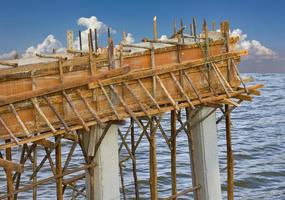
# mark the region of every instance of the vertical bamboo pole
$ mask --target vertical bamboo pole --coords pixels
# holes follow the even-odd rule
[[[190,24],[190,35],[193,36],[194,36],[193,29],[193,24]]]
[[[182,43],[184,44],[185,42],[184,37],[184,33],[183,29],[182,29],[184,25],[183,26],[183,21],[181,17],[180,22],[180,27],[182,31],[181,32]]]
[[[79,41],[79,50],[82,50],[82,35],[80,29],[78,33]]]
[[[34,173],[37,168],[37,144],[34,144],[35,146],[33,153],[33,160],[32,167]],[[32,90],[35,90],[37,86],[36,82],[35,71],[34,69],[32,72]],[[38,130],[39,127],[39,119],[38,112],[36,110],[34,111],[35,123]],[[33,190],[33,200],[36,200],[37,198],[37,187],[34,187]],[[62,80],[62,67],[60,66],[59,68],[61,80]],[[37,177],[35,173],[35,176],[33,178],[33,183],[36,183],[37,181]],[[61,65],[61,58],[59,61],[59,65]]]
[[[89,35],[91,43],[90,41],[90,43],[92,52],[94,52],[93,41],[92,33],[92,29],[89,29]]]
[[[126,200],[127,200],[126,195],[125,187],[124,182],[123,168],[121,163],[119,163],[119,168],[120,174],[121,184],[122,190],[121,188],[123,199]]]
[[[157,40],[157,18],[158,17],[154,16],[153,21],[153,28],[154,40]]]
[[[57,175],[61,175],[62,174],[61,157],[61,136],[59,135],[57,136],[55,136],[55,144],[57,144],[55,148],[56,168],[56,173]],[[61,176],[57,178],[56,182],[57,196],[57,200],[63,200],[63,191],[62,182],[62,178]]]
[[[122,34],[122,39],[123,43],[126,43],[126,36],[127,38],[126,33],[124,30]]]
[[[12,170],[8,169],[5,170],[6,174],[7,188],[7,194],[12,193],[14,191],[13,182],[13,177]],[[11,161],[12,159],[12,155],[11,148],[7,148],[5,149],[6,153],[6,160],[7,160]],[[13,200],[13,196],[8,196],[8,200]],[[6,140],[6,143],[9,143],[10,141],[11,140]]]
[[[186,128],[187,128],[187,136],[188,142],[189,154],[191,170],[192,182],[192,186],[194,187],[198,185],[197,175],[194,158],[194,150],[195,152],[194,146],[192,140],[193,142],[193,134],[191,132],[191,128],[190,130],[189,123]],[[190,108],[186,108],[185,110],[186,114],[186,120],[189,121],[190,117]],[[193,193],[194,199],[197,200],[198,198],[198,194],[196,189]]]
[[[97,30],[95,27],[94,31],[94,35],[95,45],[95,54],[98,50],[98,37]]]
[[[109,27],[108,30],[108,54],[109,70],[116,68],[115,67],[114,52],[114,44],[113,40],[111,36],[111,31]]]
[[[226,119],[226,132],[227,150],[227,188],[228,200],[233,200],[234,198],[234,168],[232,147],[231,138],[231,121],[230,110],[228,105],[225,105]]]
[[[226,133],[227,153],[227,188],[228,200],[233,200],[234,198],[234,165],[231,138],[231,112],[229,106],[230,105],[225,105],[226,119],[225,117],[226,129]],[[229,45],[228,41],[229,37],[229,23],[230,22],[226,21],[222,24],[223,30],[222,28],[223,32],[222,32],[225,38],[225,41],[226,51],[229,52]],[[227,73],[227,79],[229,82],[230,84],[230,76],[231,64],[230,60],[228,60]]]
[[[67,32],[67,49],[69,50],[73,50],[74,49],[73,40],[74,42],[73,37],[73,31],[69,30]]]
[[[177,191],[176,176],[176,130],[176,117],[177,119],[176,113],[173,109],[171,112],[171,170],[172,188],[172,195],[176,195]],[[176,200],[176,198],[173,198],[173,200]]]
[[[132,160],[133,169],[133,173],[135,188],[135,196],[136,198],[134,199],[138,200],[139,198],[139,188],[137,176],[136,160],[135,151],[135,138],[134,121],[132,117],[131,119],[131,139],[132,153],[134,160]]]
[[[33,171],[35,171],[37,167],[37,146],[35,143],[35,147],[33,153],[33,166],[32,164]],[[33,190],[33,200],[36,200],[37,198],[37,187],[34,187]],[[36,183],[37,182],[37,178],[36,174],[33,178],[33,183]]]
[[[196,20],[197,19],[193,18],[193,29],[194,39],[196,43],[197,41],[197,30],[196,23],[197,25],[196,21]]]
[[[203,25],[203,32],[205,35],[206,41],[208,38],[208,28],[206,20],[204,18]]]
[[[212,31],[216,31],[216,22],[214,20],[212,23]]]
[[[176,20],[174,20],[173,25],[173,35],[176,34],[177,31],[176,26]]]
[[[155,124],[155,120],[152,116],[150,123],[150,151],[149,149],[150,157],[150,188],[151,200],[156,200],[158,199],[157,190],[157,170],[156,153],[156,141]]]

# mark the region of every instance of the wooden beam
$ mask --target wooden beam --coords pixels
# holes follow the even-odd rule
[[[46,148],[53,149],[54,147],[54,143],[49,140],[45,139],[40,139],[42,140],[38,140],[33,143],[37,143],[35,144],[40,145]]]
[[[177,133],[176,124],[177,116],[175,112],[173,111],[171,111],[171,177],[172,191],[172,195],[176,195],[177,194],[176,171],[177,164],[176,163],[176,139]],[[174,197],[173,200],[174,200],[178,199]]]
[[[24,166],[21,164],[16,163],[9,160],[7,160],[0,158],[0,167],[2,167],[6,170],[17,171],[15,172],[22,173],[24,170]]]
[[[31,135],[28,130],[26,126],[20,117],[13,104],[9,104],[10,108],[12,112],[15,116],[17,120],[24,132],[26,136],[30,137]]]
[[[231,113],[229,112],[229,108],[230,109],[228,105],[225,105],[226,119],[226,137],[227,155],[227,190],[228,200],[233,200],[234,198],[234,164],[232,147],[231,138]]]
[[[79,79],[81,80],[68,80],[63,83],[57,84],[50,87],[45,88],[41,88],[17,94],[15,94],[5,97],[1,97],[0,100],[0,106],[13,103],[32,98],[57,92],[76,87],[80,87],[99,80],[100,79],[104,79],[117,76],[128,73],[130,71],[130,67],[126,66],[127,67],[123,67],[98,74],[97,74],[93,76],[89,76],[86,80]]]
[[[51,123],[45,115],[41,109],[38,103],[36,98],[32,98],[31,101],[33,104],[35,108],[40,115],[44,120],[53,133],[57,132],[56,131],[54,127],[53,127]]]
[[[83,118],[81,116],[79,112],[76,108],[74,104],[68,94],[64,91],[62,93],[65,98],[67,101],[69,105],[77,117],[84,128],[88,133],[90,130],[88,126],[85,122]]]
[[[173,106],[175,110],[179,110],[179,108],[175,101],[171,96],[169,92],[167,90],[161,79],[157,76],[156,78],[158,81],[160,85],[167,97],[170,101],[170,102]]]
[[[56,180],[56,186],[57,196],[57,200],[63,200],[63,183],[62,185],[63,177],[61,175],[62,175],[62,168],[61,149],[61,137],[60,135],[55,137],[55,144],[56,142],[55,150],[56,156],[55,154],[56,160],[56,174],[59,175],[60,175]]]

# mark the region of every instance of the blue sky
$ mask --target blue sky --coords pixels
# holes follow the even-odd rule
[[[118,34],[114,34],[115,41],[119,41],[123,30],[132,33],[136,41],[152,34],[152,18],[156,15],[158,19],[158,28],[159,34],[171,34],[173,20],[183,18],[185,25],[191,23],[191,18],[195,16],[200,24],[204,18],[210,22],[213,20],[219,22],[226,19],[230,20],[232,29],[238,28],[248,35],[248,40],[256,40],[262,43],[266,47],[276,52],[279,58],[272,59],[260,64],[275,62],[271,65],[281,65],[285,66],[285,62],[283,57],[285,53],[285,41],[284,37],[285,27],[285,15],[284,13],[285,1],[279,0],[245,0],[231,1],[227,0],[203,1],[182,0],[176,1],[161,0],[155,1],[133,1],[129,0],[119,1],[112,0],[106,1],[87,1],[82,0],[40,1],[31,0],[27,1],[14,0],[14,1],[1,1],[0,24],[1,27],[0,32],[0,54],[13,50],[22,51],[43,41],[48,34],[52,34],[65,45],[65,33],[67,29],[78,30],[77,21],[80,17],[85,17],[96,16],[100,21],[116,30]]]

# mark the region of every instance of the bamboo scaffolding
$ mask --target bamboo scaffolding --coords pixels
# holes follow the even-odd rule
[[[71,198],[75,200],[78,195],[87,196],[84,191],[87,187],[80,188],[77,182],[86,179],[85,174],[76,174],[84,170],[90,173],[90,181],[94,179],[93,169],[96,165],[93,160],[112,123],[122,120],[131,119],[127,130],[119,129],[120,142],[119,151],[120,156],[119,165],[121,179],[122,199],[129,199],[129,185],[125,185],[124,175],[131,171],[134,182],[132,198],[138,199],[143,198],[140,190],[142,186],[138,171],[140,165],[138,151],[146,139],[149,145],[149,199],[158,199],[159,186],[158,182],[159,166],[157,162],[158,152],[157,138],[161,136],[165,144],[164,148],[169,149],[171,157],[171,196],[163,199],[176,199],[187,196],[191,191],[196,196],[200,186],[197,182],[194,167],[192,138],[191,129],[220,108],[224,115],[218,119],[217,123],[226,118],[228,200],[233,198],[233,159],[231,137],[231,120],[230,113],[243,101],[251,101],[254,95],[260,95],[259,89],[264,85],[246,86],[237,69],[241,56],[246,55],[247,51],[235,51],[234,46],[239,39],[235,37],[229,37],[229,25],[226,21],[221,24],[221,33],[218,39],[212,37],[213,32],[216,32],[216,22],[211,23],[213,31],[209,31],[205,19],[203,23],[203,33],[199,36],[195,17],[190,26],[190,37],[186,34],[182,19],[178,31],[174,22],[174,32],[170,39],[164,40],[158,39],[157,21],[155,16],[153,20],[153,39],[143,39],[144,43],[136,44],[127,44],[125,34],[119,48],[115,47],[111,34],[110,28],[108,28],[108,48],[99,48],[98,41],[97,29],[90,29],[88,36],[88,51],[83,51],[81,30],[79,33],[79,50],[75,50],[73,46],[73,33],[68,31],[68,52],[73,55],[49,55],[37,54],[38,58],[49,60],[49,62],[24,65],[12,62],[0,61],[2,65],[16,67],[0,70],[0,89],[1,93],[0,100],[0,126],[1,130],[0,139],[4,141],[0,146],[0,150],[5,150],[6,154],[5,160],[0,152],[0,167],[6,170],[7,194],[0,198],[17,199],[19,193],[29,190],[33,190],[33,199],[37,198],[37,188],[42,185],[54,180],[56,184],[56,198],[61,199],[70,190]],[[186,133],[192,176],[192,187],[184,189],[179,191],[177,187],[179,169],[176,162],[177,137],[185,137]],[[89,131],[97,125],[104,129],[91,155],[83,146],[81,130]],[[77,147],[80,148],[83,157],[84,165],[75,169],[69,170]],[[192,119],[203,106],[209,106],[213,108],[201,121],[193,123]],[[171,136],[169,137],[166,129],[161,125],[162,113],[170,112],[170,126]],[[22,146],[19,164],[12,161],[12,148]],[[33,182],[20,188],[22,173],[29,173],[30,178]],[[45,171],[45,167],[49,167],[53,176],[41,180],[37,179]],[[66,141],[62,140],[66,140],[72,145],[65,156],[62,149]],[[183,119],[181,112],[185,107],[187,119]],[[130,162],[129,170],[124,170]],[[43,153],[43,158],[39,157],[39,153]],[[29,160],[32,166],[28,168]],[[93,32],[95,41],[93,45]],[[9,91],[4,88],[11,87]],[[90,187],[95,187],[93,182]],[[91,198],[95,195],[92,191]],[[181,124],[178,128],[176,123]],[[225,106],[225,110],[220,107]]]

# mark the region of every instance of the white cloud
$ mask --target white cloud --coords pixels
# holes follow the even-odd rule
[[[167,40],[168,39],[167,35],[161,35],[160,40]]]
[[[131,33],[127,33],[127,35],[125,39],[125,43],[128,44],[134,43],[135,41],[135,39],[134,39],[132,34]]]
[[[65,49],[60,41],[57,40],[54,36],[55,35],[49,35],[42,41],[44,42],[39,43],[36,47],[32,46],[26,49],[25,53],[21,56],[26,57],[36,56],[35,55],[36,53],[45,54],[51,54],[55,50],[56,53],[62,53],[66,50]]]
[[[1,56],[0,54],[0,59],[3,60],[15,59],[16,58],[19,56],[17,52],[14,50],[10,51],[12,52],[2,54]]]
[[[93,32],[95,28],[97,29],[98,37],[103,33],[107,33],[108,29],[108,26],[102,22],[97,19],[97,17],[93,16],[92,16],[88,18],[82,17],[77,20],[77,24],[80,26],[83,26],[85,29],[82,31],[81,32],[82,46],[83,50],[88,50],[88,37],[89,29],[92,29]],[[75,42],[74,40],[74,45],[76,49],[79,49],[79,37],[76,37]],[[116,34],[116,30],[110,28],[110,30],[112,34]],[[94,39],[94,34],[93,36],[93,41]]]
[[[247,38],[247,34],[244,34],[242,30],[240,29],[235,29],[229,34],[232,36],[239,36],[240,40],[237,46],[238,49],[243,49],[248,50],[251,57],[256,57],[268,59],[273,59],[277,58],[277,53],[272,50],[262,45],[261,42],[260,42],[256,40],[248,40]]]
[[[36,53],[46,54],[50,54],[53,53],[53,50],[56,50],[56,53],[60,53],[65,52],[66,49],[65,49],[60,41],[56,39],[54,35],[50,34],[40,43],[35,46],[32,46],[26,49],[22,55],[19,55],[19,57],[28,57],[35,56]],[[94,31],[95,27],[97,30],[98,36],[103,33],[107,33],[108,29],[108,26],[102,22],[98,20],[96,16],[92,16],[88,18],[82,17],[77,20],[77,24],[86,28],[82,31],[82,39],[83,49],[86,50],[88,49],[88,34],[90,28]],[[18,57],[17,52],[14,50],[8,53],[0,54],[0,59],[14,59],[17,55]],[[74,44],[75,48],[79,49],[79,39],[77,36],[74,42]],[[128,33],[127,38],[128,42],[134,42],[134,39],[132,38],[132,34]],[[116,30],[110,28],[112,34],[116,34]]]

